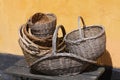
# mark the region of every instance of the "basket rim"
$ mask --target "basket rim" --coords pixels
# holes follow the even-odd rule
[[[45,60],[58,58],[65,57],[73,58],[79,61],[84,62],[95,64],[98,63],[96,61],[85,58],[75,55],[75,54],[63,52],[64,53],[58,53],[55,55],[49,54],[46,56],[40,58],[31,64],[30,67],[34,66],[36,64]]]
[[[23,26],[23,30],[25,35],[31,39],[39,40],[42,41],[46,39],[51,40],[50,37],[51,39],[52,35],[47,36],[49,37],[38,38],[31,33],[29,33],[30,28],[25,24],[21,25]],[[28,32],[27,30],[28,28]]]
[[[47,47],[43,48],[43,46],[41,46],[33,42],[24,34],[25,37],[26,37],[27,41],[26,40],[23,40],[23,35],[22,37],[23,33],[20,33],[20,32],[23,28],[25,26],[21,26],[19,29],[18,33],[19,37],[22,41],[25,41],[26,45],[28,42],[30,44],[27,46],[31,46],[31,45],[37,48],[40,48],[45,50],[52,49],[52,47]],[[65,41],[61,41],[59,45],[56,47],[58,48],[65,43],[63,42]],[[60,38],[62,38],[61,36]],[[27,42],[27,43],[26,43],[26,42]]]
[[[27,22],[28,23],[28,25],[32,25],[33,26],[33,25],[38,25],[39,24],[39,25],[48,24],[50,23],[57,20],[57,19],[56,15],[52,13],[47,13],[47,14],[45,14],[50,19],[50,17],[52,17],[52,19],[47,22],[44,23],[38,23],[36,24],[32,22],[32,17],[33,17],[33,15],[30,17]],[[29,24],[29,23],[31,23]],[[36,13],[35,13],[36,14]],[[29,26],[30,27],[30,26]],[[32,27],[31,28],[32,28]]]
[[[26,48],[25,47],[25,42],[24,44],[20,38],[18,41],[21,48],[25,50],[25,52],[26,52],[31,55],[35,56],[39,56],[40,57],[44,56],[50,52],[51,53],[52,53],[52,49],[46,50],[46,52],[42,54],[38,54],[41,53],[39,51],[35,52],[34,50],[29,50]],[[63,50],[66,46],[65,44],[62,48],[58,49],[58,52]]]
[[[28,44],[28,46],[33,46],[37,48],[42,48],[42,49],[51,49],[51,47],[43,47],[38,45],[38,44],[36,44],[27,38],[27,36],[26,35],[23,35],[23,33],[21,33],[21,31],[23,29],[23,26],[22,26],[19,28],[18,35],[19,35],[19,37],[21,40],[24,41],[26,44]],[[27,41],[23,39],[23,36],[26,37]],[[21,34],[22,34],[22,35]],[[22,35],[23,35],[23,36]],[[28,43],[29,43],[29,44]]]
[[[96,28],[101,28],[101,32],[94,36],[86,38],[75,40],[70,40],[66,38],[74,32],[79,30],[77,29],[72,31],[65,35],[64,40],[65,42],[72,43],[76,43],[88,40],[95,39],[103,35],[104,33],[105,35],[105,30],[104,26],[100,25],[88,25],[90,26],[86,26],[86,28],[93,28],[98,27]],[[83,28],[82,27],[82,29],[83,29]]]

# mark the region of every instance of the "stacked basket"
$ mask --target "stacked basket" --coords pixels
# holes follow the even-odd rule
[[[27,23],[21,26],[19,30],[19,39],[20,37],[19,42],[20,46],[22,49],[25,56],[26,61],[27,61],[29,66],[33,64],[33,62],[34,62],[40,58],[41,57],[50,53],[51,53],[52,49],[52,38],[54,31],[56,27],[56,16],[53,14],[49,14],[37,13],[35,14],[29,19]],[[58,52],[59,52],[63,51],[65,47],[64,43],[62,39],[63,39],[63,37],[59,37],[57,41],[57,48]],[[46,18],[48,18],[46,22],[45,23]],[[65,32],[64,35],[66,34]]]
[[[90,63],[95,63],[97,62],[93,60],[95,60],[100,56],[105,49],[105,33],[103,27],[97,26],[92,26],[86,27],[82,18],[83,17],[79,17],[78,22],[79,23],[81,18],[84,28],[81,29],[79,25],[79,30],[76,30],[66,35],[66,32],[63,25],[58,25],[60,26],[56,27],[56,16],[53,14],[49,14],[37,13],[31,17],[25,25],[21,26],[21,27],[19,31],[19,38],[20,36],[19,43],[21,48],[24,54],[26,60],[33,74],[34,73],[40,73],[48,75],[72,75],[78,73],[80,73],[86,69]],[[63,36],[64,37],[58,37],[58,33],[59,29],[61,29]]]

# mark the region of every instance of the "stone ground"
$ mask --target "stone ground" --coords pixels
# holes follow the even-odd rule
[[[16,62],[19,60],[25,58],[22,56],[20,56],[9,54],[0,53],[0,80],[12,80],[12,77],[4,73],[4,70],[11,66]],[[120,69],[117,69],[109,67],[105,67],[105,71],[103,75],[101,76],[99,80],[120,80]]]
[[[23,56],[20,56],[9,54],[4,53],[6,54],[2,53],[0,53],[0,80],[12,80],[11,76],[8,75],[3,72],[4,70],[11,66],[17,61],[23,58]]]

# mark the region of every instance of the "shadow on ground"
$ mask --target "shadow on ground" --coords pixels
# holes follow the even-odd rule
[[[16,62],[21,59],[23,59],[23,56],[14,55],[7,53],[0,53],[0,80],[12,80],[12,78],[8,75],[4,73],[4,70],[11,66]]]
[[[106,51],[102,57],[101,56],[100,63],[104,64],[105,62],[105,64],[108,63],[110,63],[108,64],[112,66],[111,67],[106,65],[102,65],[104,68],[105,66],[105,71],[102,76],[101,76],[99,80],[120,80],[120,76],[119,78],[120,74],[120,69],[113,68],[112,65],[111,57],[108,51],[107,52]],[[0,80],[12,80],[12,77],[4,73],[3,71],[9,67],[13,65],[19,60],[25,58],[23,56],[13,55],[12,54],[0,53]]]

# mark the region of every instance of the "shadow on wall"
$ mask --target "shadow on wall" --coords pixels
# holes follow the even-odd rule
[[[112,66],[113,68],[112,63],[111,56],[108,50],[106,50],[103,54],[98,60],[98,64],[105,67],[105,71],[103,75],[101,76],[100,80],[111,80],[112,74],[113,76],[112,70]]]
[[[108,50],[106,50],[103,54],[98,60],[98,64],[102,65],[103,66],[107,66],[112,67],[112,63],[111,56]]]

